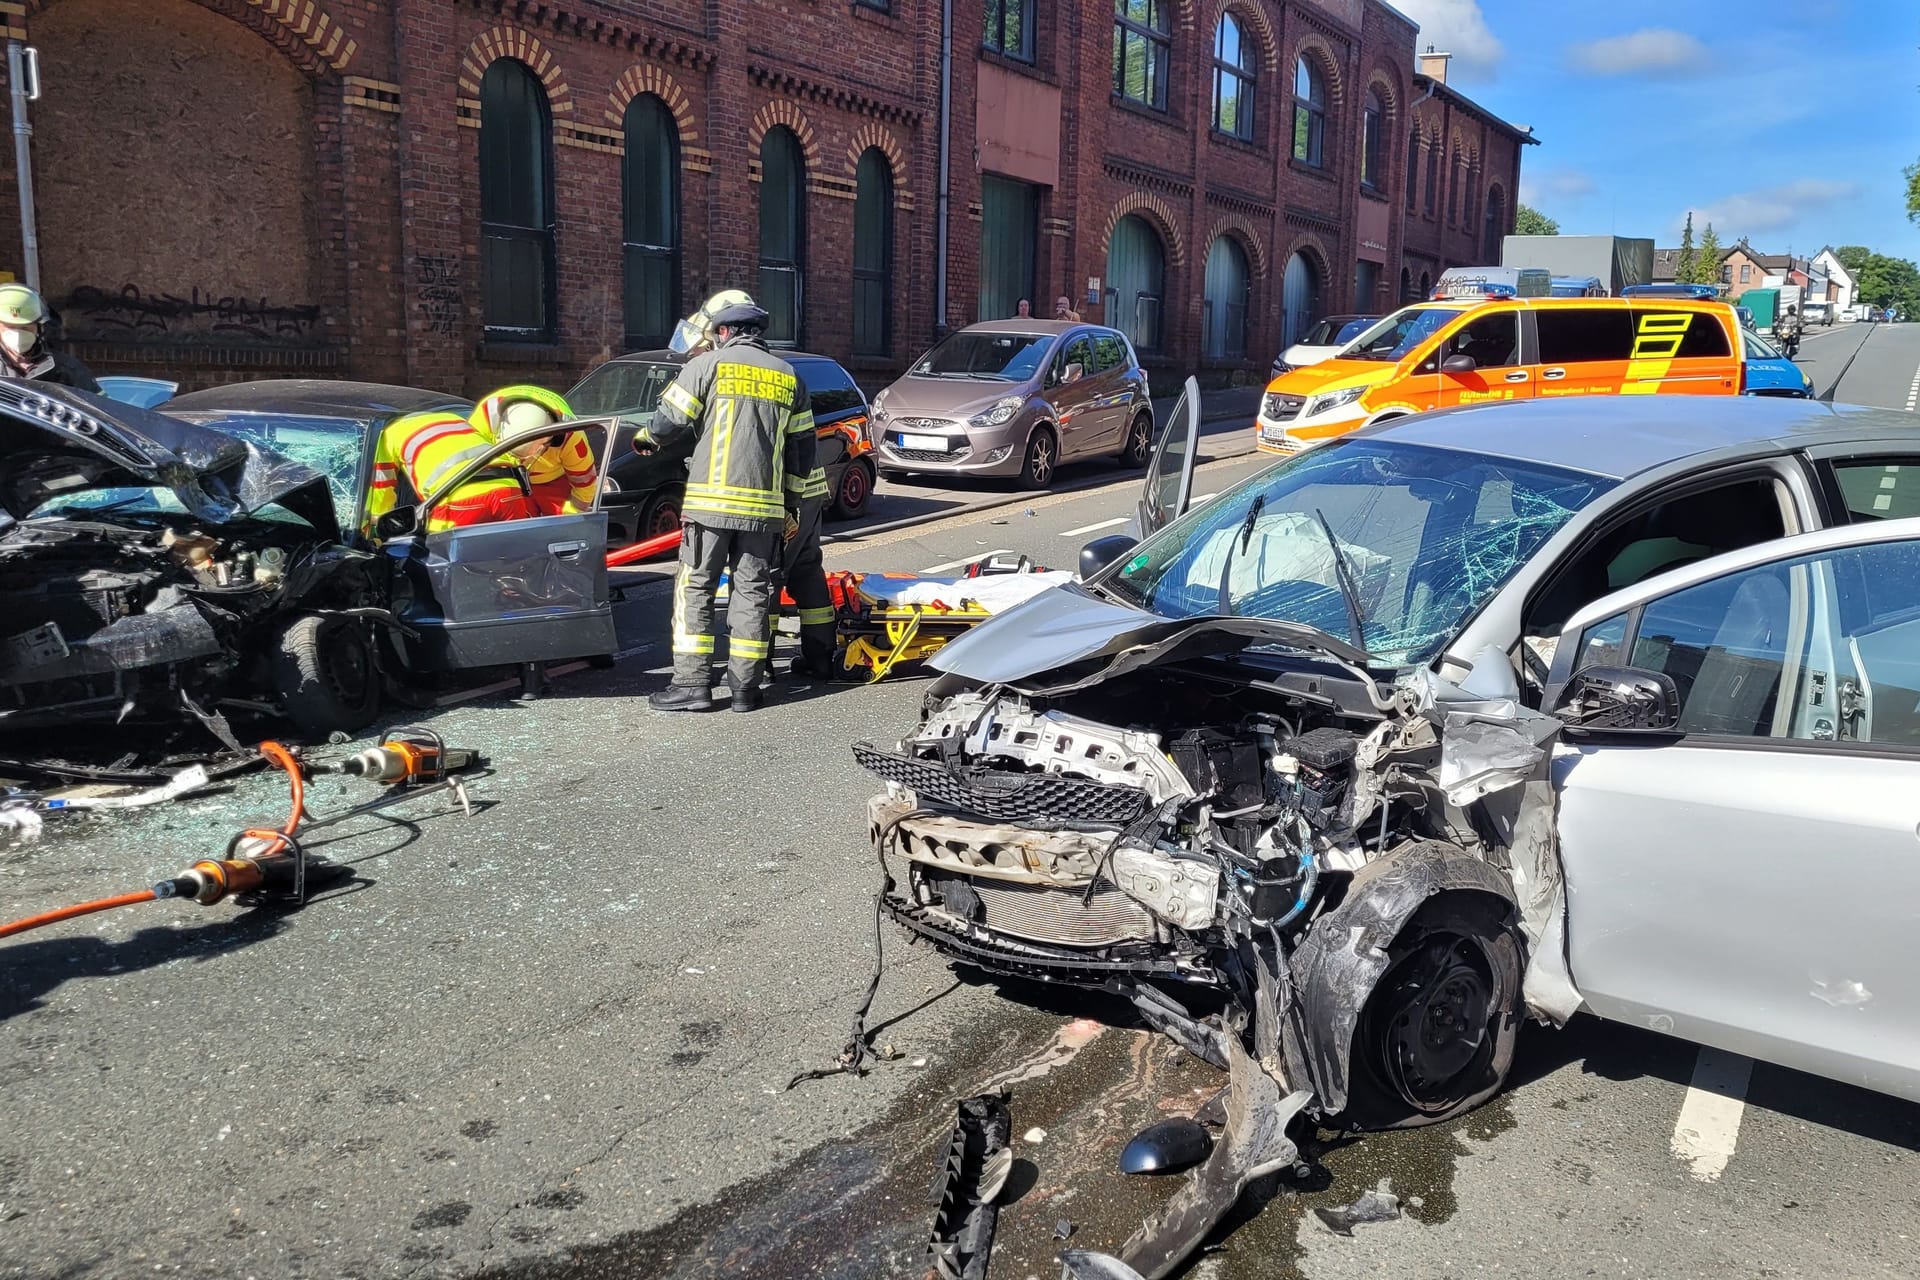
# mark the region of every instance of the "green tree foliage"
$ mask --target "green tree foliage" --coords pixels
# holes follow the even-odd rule
[[[1716,231],[1709,222],[1703,230],[1698,251],[1695,258],[1693,276],[1687,283],[1720,284],[1722,250]]]
[[[1911,222],[1920,225],[1920,161],[1902,170],[1907,181],[1905,197],[1906,214]]]
[[[1557,222],[1524,203],[1516,206],[1514,235],[1560,235],[1560,228]]]
[[[1854,278],[1858,300],[1874,307],[1894,307],[1906,318],[1920,314],[1920,269],[1910,260],[1891,257],[1874,252],[1863,246],[1850,245],[1837,248],[1834,255]]]
[[[1681,283],[1694,283],[1697,257],[1694,239],[1692,212],[1688,211],[1686,218],[1676,263],[1675,280]]]

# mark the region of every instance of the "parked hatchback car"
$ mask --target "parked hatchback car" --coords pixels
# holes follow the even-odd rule
[[[1337,315],[1325,317],[1313,324],[1298,342],[1286,348],[1273,362],[1269,376],[1277,377],[1293,369],[1316,364],[1333,357],[1351,340],[1380,319],[1379,315]]]
[[[1044,489],[1052,483],[1058,464],[1096,456],[1113,456],[1128,468],[1143,465],[1151,447],[1154,421],[1148,381],[1126,336],[1115,330],[1093,325],[1035,320],[1011,320],[976,324],[948,336],[873,400],[877,459],[882,472],[912,472],[1014,478],[1023,488]]]
[[[677,376],[684,357],[665,349],[627,353],[598,366],[566,394],[570,408],[583,417],[613,415],[626,421],[613,435],[607,476],[613,491],[606,501],[613,524],[611,534],[613,546],[677,530],[691,444],[678,453],[636,454],[631,447],[633,433],[656,410],[661,395]],[[779,356],[791,364],[809,389],[816,426],[819,461],[826,471],[832,495],[827,515],[851,519],[865,512],[877,482],[867,401],[849,373],[832,358],[809,353],[780,351]]]
[[[1920,1101],[1920,1004],[1906,995],[1920,947],[1907,917],[1920,884],[1920,490],[1907,492],[1920,452],[1910,415],[1800,400],[1606,397],[1477,407],[1384,423],[1279,463],[1183,516],[1198,414],[1183,402],[1141,495],[1148,536],[1090,543],[1084,581],[1050,589],[945,647],[923,716],[896,747],[854,750],[889,785],[869,803],[869,831],[889,870],[882,910],[951,958],[998,973],[1128,993],[1144,1019],[1218,1065],[1268,1064],[1308,1111],[1335,1127],[1418,1126],[1468,1110],[1501,1087],[1524,1013],[1561,1023],[1582,1008]],[[1271,1123],[1230,1137],[1228,1160],[1284,1156]],[[1237,1016],[1208,1017],[1182,989],[1225,995]]]

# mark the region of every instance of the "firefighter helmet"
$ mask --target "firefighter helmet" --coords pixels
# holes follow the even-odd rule
[[[741,305],[753,307],[755,302],[746,291],[739,289],[727,289],[714,294],[692,315],[677,325],[669,343],[670,349],[677,354],[685,355],[712,343],[713,316],[729,307]]]
[[[0,325],[15,327],[37,326],[45,320],[47,313],[45,302],[39,293],[27,285],[16,283],[0,284]]]

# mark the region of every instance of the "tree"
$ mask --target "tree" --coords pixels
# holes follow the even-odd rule
[[[1907,182],[1905,200],[1906,214],[1911,222],[1920,225],[1920,161],[1903,169]]]
[[[1694,275],[1690,283],[1711,284],[1720,284],[1722,249],[1713,225],[1709,222],[1703,231],[1695,261]]]
[[[1920,268],[1909,260],[1894,258],[1874,252],[1863,246],[1849,245],[1835,249],[1835,256],[1854,278],[1858,300],[1874,307],[1893,307],[1908,317],[1920,312]]]
[[[1677,258],[1674,281],[1682,283],[1694,283],[1695,264],[1697,256],[1695,248],[1692,214],[1690,210],[1687,214]]]
[[[1560,228],[1557,222],[1529,206],[1523,203],[1516,206],[1514,235],[1560,235]]]

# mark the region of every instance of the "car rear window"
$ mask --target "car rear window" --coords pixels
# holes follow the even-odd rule
[[[1624,361],[1631,358],[1634,336],[1630,320],[1624,308],[1543,308],[1535,312],[1541,364],[1558,365],[1607,361]]]
[[[681,366],[674,363],[622,360],[605,363],[590,373],[567,394],[569,406],[577,416],[650,414],[657,408],[661,395],[677,376]]]
[[[817,416],[828,416],[865,408],[865,399],[850,375],[834,361],[825,359],[794,360],[793,366],[805,383],[810,394],[812,410]]]

